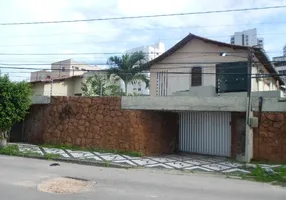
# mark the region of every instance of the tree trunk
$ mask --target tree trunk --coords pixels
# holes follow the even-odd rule
[[[128,96],[128,93],[127,88],[128,84],[125,82],[127,81],[124,82],[125,86],[125,95]]]
[[[0,148],[5,147],[7,144],[8,131],[0,131]]]

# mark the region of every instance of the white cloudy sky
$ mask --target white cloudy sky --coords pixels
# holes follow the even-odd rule
[[[109,52],[120,53],[128,49],[144,45],[150,45],[160,41],[165,43],[167,49],[191,32],[196,34],[229,43],[230,35],[237,31],[250,28],[257,28],[259,37],[264,37],[266,50],[270,57],[282,55],[282,46],[286,43],[286,8],[255,11],[214,14],[138,19],[73,23],[11,26],[0,26],[0,53],[16,54],[21,53],[29,54],[36,53],[40,54],[51,53],[59,54],[80,53],[96,53],[92,55],[28,55],[24,56],[0,55],[0,65],[2,73],[8,73],[13,80],[21,80],[29,77],[28,70],[3,69],[8,66],[2,64],[22,64],[16,67],[50,68],[49,65],[27,66],[23,64],[47,64],[64,59],[73,58],[77,61],[81,61],[93,64],[105,63],[109,55],[99,54]],[[286,0],[186,0],[104,0],[0,0],[0,23],[40,21],[50,21],[97,18],[131,16],[191,12],[258,7],[286,5]]]

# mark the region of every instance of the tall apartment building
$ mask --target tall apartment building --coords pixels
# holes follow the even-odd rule
[[[286,43],[283,48],[283,54],[286,58]]]
[[[232,44],[246,46],[253,46],[257,45],[261,47],[262,49],[264,46],[264,39],[262,38],[258,38],[257,35],[257,30],[255,27],[254,29],[250,29],[239,32],[235,32],[234,35],[231,36],[230,43]]]
[[[131,53],[138,52],[142,51],[146,56],[146,60],[149,61],[150,61],[157,57],[163,53],[165,52],[165,44],[161,42],[156,43],[158,44],[147,46],[143,46],[135,48],[128,50],[127,49],[127,53]]]
[[[156,58],[165,52],[165,44],[161,42],[159,42],[154,45],[147,46],[143,46],[131,49],[126,51],[129,54],[142,51],[145,54],[146,58],[146,62],[150,61]],[[128,93],[132,94],[134,93],[144,95],[149,95],[149,93],[150,93],[148,88],[146,88],[146,84],[143,82],[140,81],[134,84],[128,84],[127,89]],[[123,81],[121,84],[123,92],[125,90]],[[150,77],[150,73],[148,72],[143,72],[149,77]]]
[[[95,66],[89,66],[88,64],[75,62],[75,61],[71,59],[61,61],[57,62],[51,64],[51,71],[42,70],[40,71],[32,72],[30,75],[30,80],[31,82],[36,81],[48,79],[52,79],[63,78],[74,76],[81,75],[88,71],[93,70],[97,70],[101,69]]]

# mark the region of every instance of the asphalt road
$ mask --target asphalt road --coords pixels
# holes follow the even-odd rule
[[[60,166],[50,167],[51,161],[37,160],[24,158],[0,156],[0,200],[74,200],[78,199],[95,200],[141,200],[146,199],[171,200],[175,200],[185,199],[189,200],[196,199],[203,200],[207,199],[216,200],[243,200],[247,199],[256,200],[270,200],[268,199],[282,200],[286,200],[286,189],[266,184],[245,181],[226,178],[222,176],[213,175],[191,174],[185,174],[180,172],[170,171],[140,169],[122,169],[106,168],[64,163],[60,163]],[[86,179],[97,182],[95,186],[91,191],[74,194],[63,195],[63,194],[44,193],[37,190],[37,185],[43,181],[52,178],[66,176]]]

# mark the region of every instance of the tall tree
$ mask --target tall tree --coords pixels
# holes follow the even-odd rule
[[[147,69],[144,64],[146,63],[146,61],[145,56],[143,52],[136,52],[132,54],[125,54],[120,57],[116,56],[113,56],[109,58],[107,63],[108,63],[110,67],[108,70],[108,74],[111,75],[115,75],[119,77],[123,80],[125,87],[125,93],[126,97],[128,95],[127,86],[130,83],[134,84],[135,83],[139,81],[145,82],[147,89],[149,86],[149,80],[146,74],[141,73],[147,70]]]
[[[120,85],[119,78],[114,76],[107,77],[106,75],[101,75],[95,74],[92,76],[87,78],[86,82],[84,83],[82,83],[82,87],[81,87],[84,96],[121,96],[121,90]]]
[[[10,81],[8,76],[7,75],[3,76],[0,76],[0,138],[1,142],[0,146],[6,145],[6,140],[8,136],[7,134],[10,130],[12,128],[13,124],[23,119],[27,113],[28,110],[32,102],[32,89],[30,84],[26,82],[14,82]]]

